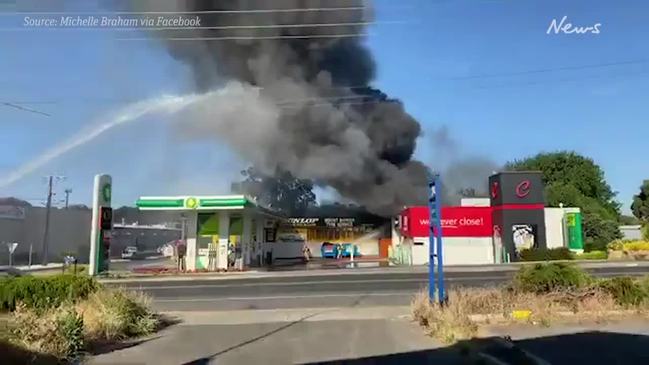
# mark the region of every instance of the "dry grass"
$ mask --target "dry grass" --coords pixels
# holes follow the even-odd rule
[[[443,307],[429,302],[427,291],[422,291],[414,296],[411,305],[413,318],[427,330],[428,334],[446,343],[450,343],[474,337],[477,333],[479,323],[512,323],[522,321],[511,316],[513,311],[531,311],[530,317],[523,321],[528,323],[547,326],[554,322],[579,321],[583,320],[602,321],[612,317],[611,313],[625,313],[610,294],[600,290],[591,288],[572,292],[554,292],[547,294],[539,294],[519,292],[502,288],[458,288],[450,291],[448,305]]]
[[[463,305],[450,305],[442,309],[437,305],[433,305],[429,302],[427,293],[423,291],[415,295],[412,303],[413,317],[427,330],[428,334],[441,340],[447,343],[452,343],[456,341],[473,337],[477,330],[477,325],[469,318],[470,312],[467,312],[468,307]]]
[[[7,348],[15,348],[26,353],[43,354],[65,362],[79,355],[82,350],[132,337],[151,334],[159,328],[160,322],[158,315],[149,309],[150,298],[141,293],[122,290],[103,289],[93,293],[85,299],[77,302],[67,301],[54,308],[40,309],[29,307],[23,303],[18,304],[15,311],[10,313],[6,318],[0,318],[0,342],[4,341]]]
[[[76,311],[84,317],[84,335],[91,341],[106,341],[119,340],[130,337],[150,334],[155,331],[159,324],[158,316],[149,309],[150,298],[142,293],[116,289],[98,291],[76,305]]]
[[[63,359],[74,355],[84,344],[81,334],[83,323],[69,305],[43,311],[35,311],[21,304],[16,307],[10,322],[11,332],[10,341],[27,350],[39,353],[52,355],[59,359]]]

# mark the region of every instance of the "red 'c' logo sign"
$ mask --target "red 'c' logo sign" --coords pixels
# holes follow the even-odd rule
[[[491,195],[492,199],[496,199],[498,196],[499,183],[496,181],[492,184],[491,191]]]
[[[516,195],[520,198],[523,198],[527,196],[530,192],[530,188],[531,184],[529,180],[524,180],[517,185],[515,191]]]

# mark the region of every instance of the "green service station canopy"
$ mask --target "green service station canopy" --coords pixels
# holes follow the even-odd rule
[[[186,266],[189,271],[204,271],[227,270],[232,264],[233,256],[239,269],[253,265],[261,265],[263,256],[263,242],[268,230],[272,230],[283,217],[271,211],[260,206],[252,199],[243,195],[223,195],[219,196],[162,196],[142,197],[135,203],[140,210],[175,211],[182,211],[186,221],[185,236],[187,245],[186,256]]]

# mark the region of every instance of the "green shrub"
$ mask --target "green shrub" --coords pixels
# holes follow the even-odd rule
[[[649,251],[649,241],[635,240],[634,241],[626,242],[623,243],[622,248],[625,251]]]
[[[531,266],[525,266],[520,269],[514,277],[513,282],[513,288],[520,291],[536,293],[540,294],[554,291],[575,289],[583,287],[587,285],[591,282],[591,277],[586,273],[574,265],[565,263],[551,263],[547,264],[538,264]]]
[[[624,241],[619,239],[612,241],[607,245],[607,249],[609,250],[616,251],[621,251],[623,248]]]
[[[607,251],[591,251],[575,255],[575,259],[582,260],[604,260],[608,258],[608,254]]]
[[[635,306],[639,305],[649,298],[649,294],[641,283],[635,281],[629,277],[616,277],[608,279],[604,279],[599,282],[599,287],[612,295],[618,304],[625,306]]]
[[[14,310],[19,302],[24,303],[27,307],[41,309],[53,308],[68,300],[75,301],[86,298],[90,294],[96,291],[100,286],[93,278],[85,276],[63,275],[58,275],[54,276],[40,277],[28,276],[0,279],[0,310]]]
[[[649,275],[646,275],[639,279],[638,283],[645,292],[649,295]]]
[[[540,261],[563,260],[569,260],[573,258],[571,251],[567,248],[563,247],[553,248],[549,249],[545,248],[525,249],[520,251],[520,259],[523,261]]]
[[[67,347],[67,352],[66,357],[76,357],[84,348],[85,343],[84,338],[84,328],[83,317],[74,310],[65,310],[58,320],[59,330],[61,336],[66,339]]]

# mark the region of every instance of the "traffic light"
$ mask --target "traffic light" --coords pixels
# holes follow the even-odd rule
[[[100,210],[100,229],[103,230],[111,230],[112,228],[112,208],[110,207],[101,207]]]
[[[110,244],[112,225],[112,207],[100,207],[100,220],[99,225],[100,233],[98,265],[98,272],[104,272],[109,269],[110,253]]]

